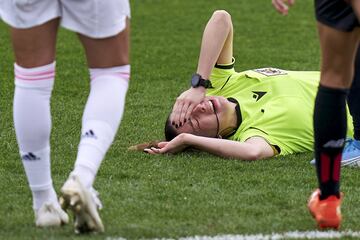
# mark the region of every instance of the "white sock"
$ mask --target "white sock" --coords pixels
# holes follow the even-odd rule
[[[34,68],[22,68],[16,64],[14,65],[15,73],[15,89],[13,111],[14,122],[17,140],[19,147],[20,153],[27,178],[33,197],[33,205],[34,209],[39,209],[44,202],[49,201],[57,201],[55,192],[52,183],[50,165],[50,136],[51,126],[50,103],[50,99],[54,81],[55,73],[55,62],[48,65]]]
[[[83,116],[82,127],[82,137],[79,146],[77,158],[75,165],[74,173],[78,175],[84,186],[88,188],[92,187],[95,177],[102,161],[114,138],[123,115],[126,94],[128,87],[128,83],[130,75],[130,65],[108,68],[90,69],[91,81],[91,88],[90,92]]]

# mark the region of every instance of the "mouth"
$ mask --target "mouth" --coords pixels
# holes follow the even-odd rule
[[[208,101],[210,106],[213,110],[216,114],[216,109],[214,103],[210,100]]]
[[[221,111],[221,101],[222,103],[221,99],[217,98],[212,98],[207,100],[210,102],[209,104],[217,114],[218,113]]]

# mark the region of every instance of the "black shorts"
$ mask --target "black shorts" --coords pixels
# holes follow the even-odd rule
[[[338,30],[347,32],[351,31],[356,27],[360,27],[359,22],[350,4],[349,4],[343,0],[315,0],[315,5],[316,19],[320,22],[330,27],[334,28]]]

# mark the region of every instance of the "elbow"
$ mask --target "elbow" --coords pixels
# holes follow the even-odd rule
[[[262,153],[262,152],[257,149],[251,149],[246,155],[246,156],[242,159],[248,161],[253,161],[258,160],[263,158]]]
[[[224,10],[217,10],[213,12],[212,19],[215,23],[221,27],[228,29],[230,29],[232,25],[231,15],[226,11]]]
[[[222,21],[227,22],[231,21],[231,15],[225,10],[217,10],[213,12],[212,18],[217,20],[221,20]]]

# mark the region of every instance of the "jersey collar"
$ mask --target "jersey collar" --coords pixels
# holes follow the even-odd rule
[[[242,122],[242,117],[240,107],[240,105],[236,99],[229,97],[231,98],[227,98],[227,100],[231,102],[236,104],[235,111],[236,109],[237,120],[237,124],[236,129],[233,129],[235,130],[230,133],[230,134],[226,136],[226,138],[230,137],[236,133],[236,132],[239,128]]]

